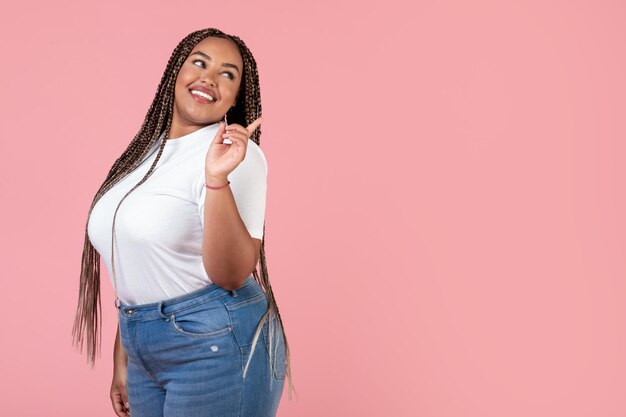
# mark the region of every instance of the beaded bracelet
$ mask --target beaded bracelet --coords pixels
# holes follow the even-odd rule
[[[215,187],[213,186],[209,186],[209,185],[205,183],[206,188],[216,190],[214,189],[219,189],[224,188],[230,184],[230,181],[228,181],[227,184],[226,184],[222,186]]]

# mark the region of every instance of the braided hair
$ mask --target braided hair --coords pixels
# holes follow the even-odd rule
[[[88,345],[87,362],[92,369],[101,342],[100,260],[100,256],[89,240],[87,229],[88,221],[94,206],[104,194],[142,162],[151,148],[159,139],[161,134],[165,131],[165,137],[169,136],[172,119],[176,80],[181,67],[196,44],[209,36],[232,40],[237,45],[243,61],[243,76],[237,103],[227,111],[228,121],[246,126],[261,116],[261,104],[259,78],[255,59],[246,45],[239,37],[227,34],[215,28],[208,28],[191,32],[176,46],[169,60],[157,89],[156,94],[139,131],[119,158],[115,161],[106,178],[94,197],[87,217],[80,278],[78,304],[72,332],[74,345],[79,345],[82,353],[85,330]],[[268,307],[261,322],[269,317],[270,346],[272,341],[273,327],[272,313],[276,316],[283,332],[286,351],[286,373],[289,380],[289,399],[293,388],[290,365],[289,349],[281,317],[269,280],[264,248],[265,236],[265,225],[264,225],[259,257],[260,275],[256,267],[252,274],[264,291],[268,300]],[[124,199],[151,175],[168,141],[162,140],[154,161],[143,178],[120,200],[115,213]],[[261,125],[250,136],[251,140],[260,146]]]

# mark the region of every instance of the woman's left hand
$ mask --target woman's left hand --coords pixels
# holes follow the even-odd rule
[[[221,121],[215,137],[209,147],[205,161],[205,172],[208,185],[220,186],[227,181],[227,175],[235,169],[244,159],[247,149],[249,136],[258,128],[262,121],[261,116],[248,126],[244,127],[235,123],[227,125]],[[224,143],[224,139],[229,139],[232,143]]]

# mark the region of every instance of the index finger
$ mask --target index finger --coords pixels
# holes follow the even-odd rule
[[[262,121],[262,117],[259,117],[249,125],[246,127],[249,136],[254,132],[261,123]]]

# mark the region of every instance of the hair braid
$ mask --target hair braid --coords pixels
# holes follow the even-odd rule
[[[95,205],[102,196],[117,183],[141,164],[152,147],[159,139],[163,131],[168,138],[172,119],[176,80],[180,69],[195,45],[202,40],[211,36],[229,39],[236,44],[242,57],[244,70],[238,99],[235,105],[229,109],[227,116],[230,122],[247,126],[262,115],[262,111],[258,71],[255,59],[246,45],[239,37],[227,34],[215,28],[209,28],[192,32],[177,45],[170,56],[154,97],[139,131],[123,153],[114,163],[96,194],[89,209],[85,231],[80,278],[78,304],[72,332],[74,345],[78,345],[82,353],[85,331],[87,340],[87,363],[93,368],[101,343],[100,256],[90,242],[87,229],[90,215]],[[265,225],[264,225],[259,257],[260,273],[255,269],[252,274],[265,291],[268,301],[268,307],[257,330],[257,335],[265,318],[269,317],[270,347],[273,336],[272,314],[276,315],[278,323],[283,331],[286,353],[286,372],[289,383],[289,400],[293,389],[292,376],[290,365],[290,353],[282,320],[269,280],[264,246],[265,240]],[[112,231],[113,235],[115,228],[115,216],[123,200],[134,190],[147,180],[154,170],[168,140],[163,140],[160,144],[156,157],[145,176],[130,190],[121,199],[114,213]],[[260,146],[261,125],[251,134],[250,139]],[[112,251],[112,266],[114,261]]]

